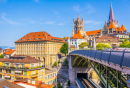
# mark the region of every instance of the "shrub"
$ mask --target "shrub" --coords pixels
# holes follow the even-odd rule
[[[54,65],[55,66],[57,66],[57,62],[55,60]]]

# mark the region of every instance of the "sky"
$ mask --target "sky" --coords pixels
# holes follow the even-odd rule
[[[55,37],[59,37],[63,38],[65,36],[70,36],[72,35],[73,25],[73,18],[77,19],[78,14],[79,12],[80,19],[84,18],[84,30],[87,31],[102,29],[104,25],[106,20],[108,20],[109,16],[110,8],[111,4],[111,0],[0,0],[0,46],[7,46],[14,47],[15,43],[14,42],[25,35],[30,32],[34,32],[45,31],[49,33],[51,35]],[[112,3],[114,15],[115,19],[119,21],[119,25],[120,27],[123,23],[129,33],[130,31],[130,0],[112,0]]]

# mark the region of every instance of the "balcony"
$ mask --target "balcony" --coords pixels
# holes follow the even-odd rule
[[[23,67],[25,68],[19,67],[12,67],[0,66],[1,69],[5,69],[18,70],[31,70],[40,69],[45,67],[43,64],[42,66],[32,67],[34,68]]]

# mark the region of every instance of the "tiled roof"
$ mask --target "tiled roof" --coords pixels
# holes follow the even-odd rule
[[[93,34],[97,35],[95,34],[100,34],[100,30],[96,30],[92,31],[88,31],[87,30],[86,35],[95,35]]]
[[[4,86],[8,87],[9,88],[24,88],[22,87],[17,85],[7,81],[8,80],[1,79],[0,84],[0,88],[4,88]]]
[[[70,48],[75,48],[75,46],[70,45]]]
[[[10,55],[14,53],[16,51],[12,49],[4,49],[4,55]]]
[[[64,39],[69,39],[70,37],[69,36]]]
[[[122,23],[121,29],[125,31],[126,31],[126,29]]]
[[[109,26],[109,29],[116,28],[113,22],[111,22]]]
[[[78,30],[77,34],[74,34],[72,38],[73,39],[82,39],[83,37],[80,32],[80,30]]]
[[[117,31],[122,31],[123,33],[123,30],[119,27],[117,27]]]
[[[14,42],[17,42],[15,43],[20,42],[24,42],[37,41],[48,41],[61,42],[65,42],[65,40],[61,38],[51,36],[51,35],[44,31],[45,32],[32,32],[27,34],[18,40]]]
[[[28,83],[28,80],[27,82],[28,78],[27,80],[23,80],[15,81],[14,84],[20,85],[25,87],[26,85],[26,88],[35,88],[33,87],[38,88],[53,88],[54,86],[53,85],[49,85],[44,83],[41,81],[35,81],[35,84]]]
[[[12,56],[9,58],[0,58],[0,62],[8,62],[21,63],[35,63],[42,62],[42,61],[37,59],[33,57],[27,56]],[[20,60],[18,59],[21,58]],[[11,60],[11,58],[12,58],[12,59]],[[17,59],[16,60],[16,58],[17,58]]]

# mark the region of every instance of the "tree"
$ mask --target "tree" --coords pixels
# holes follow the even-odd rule
[[[83,42],[78,46],[82,48],[89,46],[87,45],[89,45],[88,42]]]
[[[130,43],[127,39],[123,39],[125,40],[119,45],[119,47],[126,48],[130,48]]]
[[[55,60],[54,65],[55,66],[57,66],[57,62]]]
[[[71,82],[70,84],[70,79],[68,82],[68,86],[70,86]]]
[[[63,88],[60,83],[59,81],[57,84],[57,88]]]
[[[68,52],[68,44],[66,43],[64,43],[60,49],[60,52],[63,54],[65,54],[65,57]]]
[[[4,58],[4,55],[2,54],[1,53],[0,58]]]
[[[100,43],[96,45],[96,49],[98,50],[102,50],[108,48],[112,48],[108,45],[106,45],[104,44]]]
[[[64,40],[66,37],[63,37]]]

